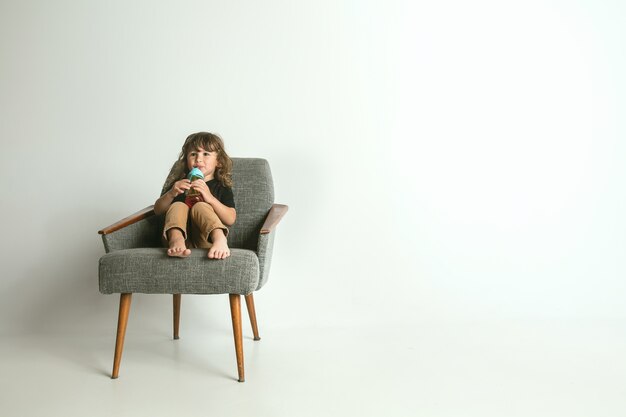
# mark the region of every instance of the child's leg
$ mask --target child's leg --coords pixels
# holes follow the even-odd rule
[[[221,221],[211,206],[205,202],[199,202],[194,204],[191,210],[191,215],[193,231],[192,238],[195,246],[201,248],[209,248],[208,257],[214,259],[223,259],[231,255],[227,243],[227,239],[228,229]]]
[[[169,256],[186,257],[192,252],[187,247],[185,241],[187,237],[186,231],[188,218],[189,209],[187,205],[181,202],[176,202],[171,205],[166,213],[163,237],[169,248],[167,252]]]

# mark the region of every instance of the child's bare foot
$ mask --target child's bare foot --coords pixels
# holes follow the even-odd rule
[[[177,229],[168,230],[168,237],[169,248],[167,252],[168,255],[174,257],[185,257],[190,256],[191,250],[186,248],[185,241],[184,237],[181,231]]]
[[[230,251],[227,244],[227,240],[225,235],[222,229],[216,229],[211,232],[211,236],[213,244],[208,253],[208,258],[215,259],[224,259],[230,256]]]

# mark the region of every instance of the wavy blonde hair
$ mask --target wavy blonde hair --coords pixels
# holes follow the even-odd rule
[[[218,166],[216,170],[215,177],[224,187],[232,187],[232,161],[226,152],[223,141],[218,135],[206,132],[198,132],[188,136],[183,145],[178,158],[172,167],[167,177],[162,189],[161,195],[165,194],[173,185],[177,181],[186,178],[189,172],[187,165],[187,156],[190,152],[200,148],[217,153]]]

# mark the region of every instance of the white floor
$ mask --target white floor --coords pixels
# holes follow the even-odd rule
[[[119,380],[110,380],[114,334],[45,334],[3,338],[0,343],[1,372],[0,397],[1,416],[207,416],[414,416],[581,417],[626,416],[626,323],[617,321],[573,322],[553,321],[447,324],[423,323],[405,327],[279,329],[261,325],[261,341],[253,342],[247,321],[244,327],[246,383],[238,383],[231,329],[226,324],[203,330],[181,322],[181,340],[172,341],[168,323],[159,328],[133,323],[131,315]]]

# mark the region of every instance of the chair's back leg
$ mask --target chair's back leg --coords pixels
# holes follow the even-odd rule
[[[173,337],[175,340],[179,339],[179,330],[180,314],[181,298],[181,294],[173,294],[173,330],[174,334]]]
[[[256,316],[254,300],[253,293],[245,296],[247,308],[252,328],[254,336],[254,340],[256,341],[260,340]]]
[[[229,294],[232,321],[237,361],[239,382],[245,382],[244,371],[243,344],[241,316],[241,311],[240,294]]]
[[[112,379],[117,379],[119,374],[119,370],[123,348],[125,336],[131,303],[132,293],[122,293],[120,297],[120,303],[118,321],[117,335],[115,348],[113,370],[112,375]]]

